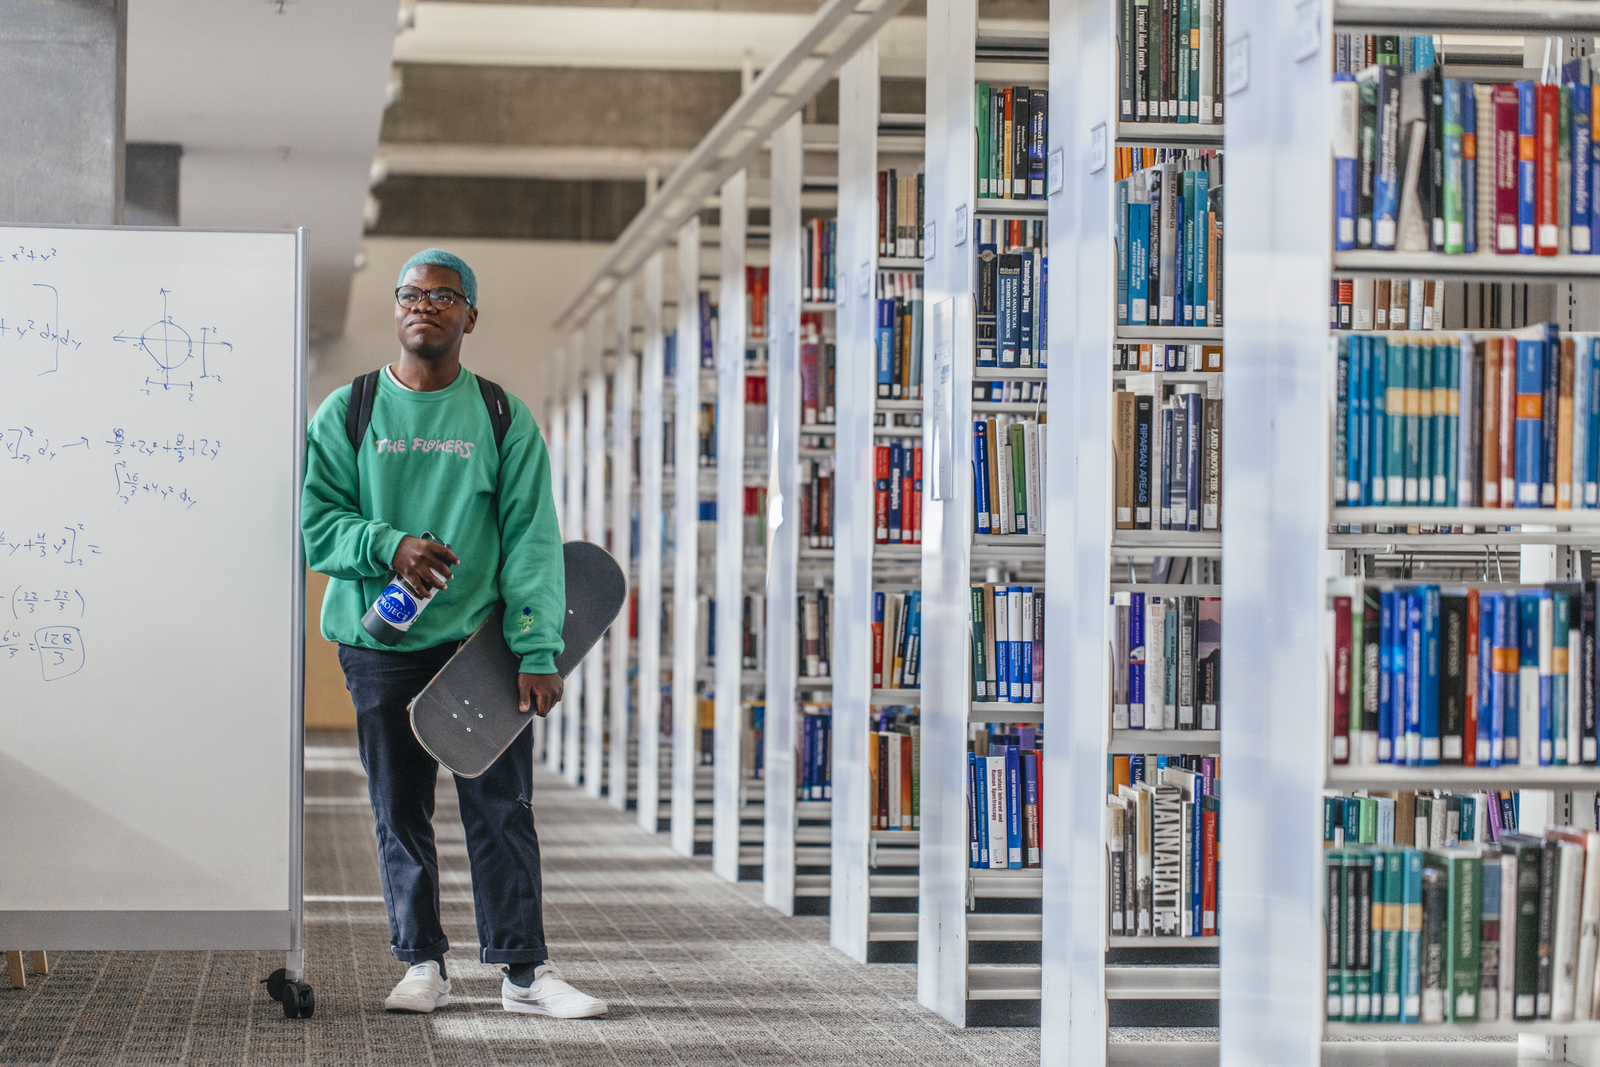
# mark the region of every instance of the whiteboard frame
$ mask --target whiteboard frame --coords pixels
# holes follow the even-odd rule
[[[304,977],[304,695],[305,561],[300,526],[300,507],[305,457],[307,420],[307,356],[309,343],[307,230],[236,230],[230,229],[5,223],[6,229],[19,229],[187,232],[294,235],[296,284],[294,389],[295,405],[291,507],[292,538],[290,657],[290,818],[287,905],[286,910],[102,910],[0,911],[0,924],[8,945],[60,951],[221,950],[284,950],[288,979]],[[149,755],[152,766],[163,762],[158,748]]]

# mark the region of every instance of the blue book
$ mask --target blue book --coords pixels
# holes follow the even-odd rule
[[[906,675],[909,688],[920,688],[920,654],[922,645],[921,638],[921,591],[913,590],[908,593],[908,601],[910,608],[910,645],[907,663]]]
[[[1553,656],[1553,633],[1555,602],[1552,590],[1542,589],[1534,594],[1539,605],[1537,636],[1538,658],[1537,684],[1539,733],[1538,761],[1541,766],[1548,766],[1554,762],[1553,745],[1556,717],[1554,711],[1555,683]]]
[[[1543,468],[1543,427],[1542,414],[1546,353],[1543,338],[1519,336],[1517,342],[1515,447],[1516,507],[1539,507]]]
[[[1039,259],[1039,279],[1036,303],[1038,327],[1036,333],[1036,366],[1042,369],[1048,367],[1048,332],[1047,327],[1048,313],[1048,257],[1041,255]]]
[[[1146,203],[1129,203],[1129,325],[1149,325],[1149,301],[1148,297],[1150,234],[1150,205]]]
[[[991,533],[990,515],[991,511],[988,490],[989,458],[987,452],[986,420],[974,420],[973,441],[974,497],[977,533]]]
[[[1540,715],[1541,711],[1540,656],[1541,648],[1539,591],[1526,591],[1519,596],[1518,720],[1519,732],[1527,731],[1530,736],[1524,740],[1534,743],[1541,729]],[[1537,762],[1538,752],[1536,742],[1532,753],[1528,751],[1529,746],[1519,737],[1518,762],[1526,761],[1531,764]]]
[[[1587,379],[1586,413],[1587,425],[1585,468],[1584,505],[1588,508],[1593,508],[1600,504],[1600,469],[1600,338],[1590,337],[1587,344],[1588,351],[1583,353],[1581,341],[1577,356],[1588,360],[1590,370]]]
[[[1400,1023],[1414,1023],[1419,1022],[1421,1003],[1422,912],[1422,887],[1423,853],[1417,848],[1405,848],[1402,852],[1402,923],[1400,943],[1400,976],[1401,1002]]]
[[[1182,297],[1184,308],[1184,325],[1193,326],[1196,322],[1195,299],[1198,233],[1197,226],[1197,190],[1195,178],[1197,172],[1191,170],[1183,172],[1183,194],[1179,217],[1183,232],[1182,249],[1183,256]]]
[[[1422,751],[1422,713],[1423,607],[1423,597],[1419,589],[1413,588],[1405,591],[1404,663],[1405,667],[1405,763],[1409,766],[1420,766]]]
[[[1145,720],[1146,710],[1145,684],[1147,652],[1145,646],[1145,594],[1133,591],[1130,595],[1130,602],[1127,614],[1128,622],[1127,646],[1128,650],[1128,676],[1127,681],[1130,728],[1147,728]]]
[[[1129,259],[1129,186],[1131,179],[1126,179],[1116,182],[1117,210],[1116,247],[1117,265],[1117,325],[1130,325],[1129,294],[1130,282]]]
[[[893,368],[894,346],[894,299],[878,299],[875,304],[875,335],[877,398],[891,398],[894,384]]]
[[[1369,503],[1375,505],[1385,504],[1386,500],[1388,432],[1391,432],[1387,413],[1388,367],[1387,341],[1379,336],[1365,339],[1371,357],[1369,374],[1371,427],[1368,460],[1370,478]]]
[[[1020,616],[1023,620],[1024,631],[1018,642],[1020,665],[1019,669],[1021,697],[1022,701],[1028,703],[1042,700],[1042,694],[1033,693],[1034,646],[1030,616],[1033,610],[1033,587],[1021,587],[1023,610]],[[920,602],[920,593],[914,593],[918,597]]]
[[[1015,744],[1009,744],[1004,747],[1006,778],[1006,811],[1007,845],[1006,868],[1019,868],[1023,867],[1021,804],[1022,792],[1019,750]]]
[[[1344,489],[1344,503],[1354,507],[1360,498],[1359,459],[1359,439],[1360,351],[1359,338],[1340,336],[1339,341],[1338,366],[1338,398],[1336,402],[1335,477],[1335,501],[1339,499],[1338,489]],[[1342,479],[1344,486],[1337,484]]]
[[[1019,367],[1019,353],[1021,342],[1022,256],[1014,252],[998,256],[996,304],[997,310],[997,342],[998,364],[1002,369]]]
[[[1146,757],[1142,754],[1134,754],[1129,756],[1129,775],[1131,784],[1139,784],[1146,780],[1145,768],[1146,764]]]
[[[1576,83],[1570,86],[1572,94],[1570,158],[1571,162],[1570,249],[1573,254],[1594,254],[1591,226],[1593,187],[1590,182],[1589,168],[1582,163],[1590,158],[1592,134],[1591,123],[1592,85]]]
[[[1184,393],[1186,412],[1184,423],[1186,435],[1185,497],[1186,513],[1186,524],[1183,528],[1190,532],[1200,532],[1201,460],[1201,441],[1203,402],[1204,398],[1197,387],[1191,387],[1191,391]]]
[[[1373,172],[1373,247],[1378,250],[1394,250],[1396,242],[1397,221],[1403,165],[1400,155],[1403,150],[1400,120],[1401,71],[1393,65],[1381,64],[1376,71],[1377,93],[1377,130],[1375,140],[1376,157]]]
[[[1334,89],[1333,127],[1331,134],[1334,167],[1335,217],[1334,239],[1336,250],[1349,250],[1355,247],[1357,188],[1357,158],[1359,146],[1359,95],[1353,74],[1341,71],[1333,74]]]
[[[1463,177],[1464,252],[1469,255],[1477,251],[1478,238],[1477,223],[1478,200],[1476,157],[1472,162],[1463,162]],[[1477,145],[1477,128],[1476,99],[1471,82],[1459,81],[1463,136],[1472,138],[1472,144]],[[1474,151],[1479,153],[1491,150],[1485,146],[1477,146]],[[1489,195],[1494,195],[1491,188]]]
[[[1535,254],[1536,147],[1536,99],[1535,84],[1531,81],[1519,81],[1515,83],[1518,94],[1518,134],[1519,138],[1518,179],[1519,203],[1518,252],[1524,255]]]
[[[1591,109],[1591,127],[1589,131],[1590,153],[1588,158],[1590,195],[1589,202],[1590,209],[1591,255],[1600,250],[1593,246],[1600,243],[1600,195],[1596,195],[1600,190],[1600,138],[1596,138]],[[1572,156],[1572,162],[1575,167],[1584,164],[1577,156]],[[1585,87],[1590,96],[1591,106],[1593,101],[1593,85]]]
[[[1012,702],[1024,702],[1023,679],[1023,667],[1024,647],[1032,644],[1024,639],[1020,631],[1023,617],[1022,606],[1022,587],[1013,585],[1006,588],[1006,603],[1008,615],[1007,631],[1010,648],[1008,663],[1010,674],[1010,698]]]
[[[1353,338],[1352,349],[1353,384],[1352,390],[1355,406],[1355,421],[1352,460],[1347,491],[1347,502],[1353,506],[1366,506],[1372,503],[1367,494],[1367,488],[1370,484],[1372,412],[1372,350],[1371,337]]]
[[[989,867],[988,856],[986,765],[983,759],[969,752],[969,788],[971,799],[971,811],[974,861],[973,866],[980,868]]]
[[[1383,763],[1393,762],[1396,749],[1395,738],[1403,735],[1395,730],[1395,713],[1399,705],[1395,684],[1394,653],[1396,642],[1397,593],[1393,590],[1383,590],[1380,595],[1378,718],[1378,762]]]
[[[888,542],[901,544],[903,535],[902,517],[903,507],[904,449],[899,439],[893,439],[889,445],[889,477],[887,482],[888,494]]]
[[[1433,66],[1435,62],[1432,35],[1419,35],[1413,38],[1413,52],[1415,59],[1414,70],[1421,71]]]
[[[1174,325],[1182,326],[1192,324],[1192,320],[1185,321],[1185,307],[1187,290],[1185,283],[1185,266],[1188,250],[1188,237],[1185,226],[1185,202],[1181,182],[1178,185],[1179,192],[1174,196],[1174,268],[1175,274],[1174,295]]]
[[[1440,672],[1440,588],[1435,585],[1424,585],[1419,589],[1422,606],[1422,656],[1420,664],[1420,703],[1421,765],[1428,766],[1439,764],[1441,746],[1438,696]]]
[[[1194,247],[1194,280],[1192,294],[1194,309],[1194,324],[1202,327],[1210,325],[1208,314],[1210,295],[1207,279],[1207,272],[1210,266],[1208,247],[1208,217],[1206,207],[1210,202],[1209,171],[1201,169],[1194,172]]]
[[[1197,936],[1201,934],[1202,928],[1203,872],[1203,827],[1202,780],[1196,777],[1194,795],[1191,799],[1191,845],[1187,861],[1189,865],[1191,891],[1188,905],[1191,913],[1190,924],[1191,935]]]
[[[1336,364],[1333,457],[1333,497],[1335,505],[1347,502],[1347,482],[1344,478],[1350,462],[1351,444],[1350,402],[1352,338],[1341,334],[1336,341]]]
[[[1479,627],[1476,637],[1478,657],[1476,708],[1477,730],[1475,752],[1476,764],[1491,767],[1493,706],[1493,659],[1495,614],[1499,609],[1500,595],[1485,591],[1479,594]]]
[[[998,699],[1005,701],[1011,701],[1010,688],[1012,677],[1010,661],[1010,644],[1009,635],[1006,631],[1008,590],[1005,586],[997,586],[994,593],[996,678],[999,690]]]

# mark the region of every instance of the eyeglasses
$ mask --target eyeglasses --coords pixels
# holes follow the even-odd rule
[[[400,306],[409,310],[420,308],[425,300],[433,309],[441,311],[448,309],[458,300],[470,306],[470,301],[462,294],[447,287],[438,287],[425,291],[413,286],[401,286],[395,290],[396,299]]]

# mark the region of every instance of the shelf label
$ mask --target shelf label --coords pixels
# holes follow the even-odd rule
[[[930,401],[932,426],[931,441],[931,470],[930,499],[943,501],[954,499],[953,352],[953,298],[937,302],[933,307],[932,386]]]
[[[1320,50],[1320,5],[1318,0],[1304,0],[1295,7],[1296,26],[1295,31],[1295,60],[1299,62],[1315,56]]]
[[[1107,164],[1107,132],[1105,123],[1098,123],[1091,128],[1090,135],[1090,174],[1097,173],[1105,168]]]
[[[1247,33],[1226,44],[1224,94],[1232,96],[1248,88],[1250,58],[1249,37]]]
[[[872,270],[870,261],[863,261],[860,266],[858,282],[858,296],[867,297],[871,291]]]
[[[955,216],[955,235],[953,243],[956,248],[965,245],[968,233],[968,208],[966,204],[957,205]]]
[[[933,261],[936,253],[936,233],[934,221],[929,220],[925,225],[924,240],[924,261]]]

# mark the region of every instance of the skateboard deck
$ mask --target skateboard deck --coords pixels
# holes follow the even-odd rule
[[[413,734],[437,761],[459,776],[471,778],[483,774],[532,721],[536,713],[519,711],[519,657],[508,648],[503,635],[504,604],[495,610],[409,705]],[[567,604],[562,633],[565,649],[554,658],[558,675],[565,679],[613,623],[627,597],[626,576],[610,554],[594,543],[574,541],[563,544]]]

